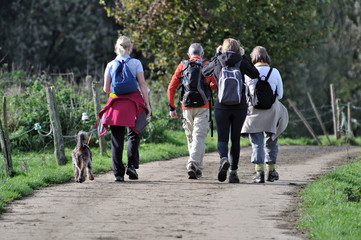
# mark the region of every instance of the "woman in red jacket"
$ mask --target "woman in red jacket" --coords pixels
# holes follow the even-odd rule
[[[130,58],[130,54],[132,51],[132,44],[129,38],[125,36],[120,36],[116,42],[115,49],[117,56],[114,60],[108,63],[104,75],[104,91],[111,94],[110,95],[107,105],[102,109],[102,123],[105,127],[110,125],[111,133],[111,148],[113,164],[113,172],[115,176],[115,181],[124,181],[124,174],[129,175],[129,179],[138,179],[138,175],[136,171],[139,167],[139,152],[138,152],[140,140],[139,132],[134,128],[136,119],[141,118],[143,110],[147,113],[147,117],[151,115],[151,110],[148,96],[147,87],[144,76],[142,64],[138,59]],[[112,76],[118,64],[117,60],[121,62],[124,60],[131,72],[136,78],[138,89],[134,92],[118,96],[111,92],[111,88]],[[122,159],[124,143],[124,132],[126,127],[128,127],[128,135],[127,156],[128,160],[126,170],[123,164]]]

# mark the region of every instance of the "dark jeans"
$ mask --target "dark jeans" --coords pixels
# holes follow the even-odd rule
[[[111,132],[111,148],[113,167],[113,172],[115,176],[119,176],[123,177],[125,173],[125,168],[122,161],[123,152],[124,144],[124,132],[126,127],[120,126],[110,126]],[[128,134],[127,157],[127,166],[133,165],[137,170],[139,167],[139,152],[140,136],[136,133],[128,126]]]
[[[230,170],[237,170],[239,161],[240,149],[240,133],[247,113],[247,109],[226,109],[214,108],[214,114],[217,128],[218,140],[217,146],[220,158],[224,157],[228,157],[228,149],[229,133],[230,135],[231,142],[230,157]]]

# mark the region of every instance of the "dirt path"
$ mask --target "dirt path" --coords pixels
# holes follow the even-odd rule
[[[82,184],[69,183],[39,190],[31,196],[8,205],[6,212],[0,215],[0,239],[143,239],[278,239],[298,239],[302,237],[292,229],[292,220],[287,212],[297,200],[293,193],[298,189],[297,185],[306,184],[316,174],[323,173],[338,163],[344,162],[348,159],[361,155],[361,148],[325,147],[282,146],[279,153],[278,168],[280,180],[274,183],[251,184],[253,165],[249,163],[251,148],[241,149],[240,172],[241,184],[221,183],[217,181],[218,153],[206,154],[204,176],[198,180],[188,180],[185,169],[186,158],[179,158],[168,161],[154,162],[141,165],[139,172],[140,180],[115,183],[111,173],[98,175],[93,182],[87,181]]]

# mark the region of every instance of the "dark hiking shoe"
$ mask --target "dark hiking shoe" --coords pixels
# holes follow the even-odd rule
[[[115,176],[115,182],[123,182],[124,180],[124,178],[120,176]]]
[[[229,183],[240,183],[240,181],[238,177],[237,172],[233,173],[230,173],[229,178]]]
[[[202,176],[202,172],[199,168],[196,172],[196,175],[197,179],[201,178]]]
[[[218,172],[218,179],[220,182],[224,182],[227,178],[227,172],[230,166],[229,161],[228,163],[228,159],[227,157],[223,157],[222,159],[221,157],[220,166]]]
[[[253,182],[256,183],[264,183],[265,181],[265,176],[264,171],[257,171],[256,175],[253,179]]]
[[[197,179],[197,173],[196,173],[197,171],[194,165],[192,164],[189,165],[188,173],[189,179]]]
[[[279,175],[277,171],[275,170],[271,171],[269,171],[267,175],[267,179],[266,180],[270,182],[274,182],[275,180],[279,180]]]
[[[128,167],[126,171],[126,174],[130,177],[128,178],[132,180],[136,180],[138,179],[138,175],[133,165],[132,165]]]

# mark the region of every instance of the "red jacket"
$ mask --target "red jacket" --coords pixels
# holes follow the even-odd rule
[[[168,97],[168,100],[171,107],[175,108],[174,100],[177,89],[180,84],[181,84],[182,78],[183,63],[181,62],[178,66],[169,84],[167,93]],[[209,77],[206,77],[206,82],[208,83],[210,82],[211,89],[214,91],[217,89],[217,85],[215,80],[213,76]],[[188,60],[191,61],[202,60],[197,56],[193,56],[193,57]],[[209,108],[209,102],[206,103],[206,104],[202,106],[197,108]],[[196,107],[184,107],[182,103],[182,108],[185,109],[189,109],[194,108]],[[204,61],[203,64],[205,65],[208,61]]]
[[[117,126],[135,127],[135,121],[141,114],[144,110],[148,113],[147,107],[145,106],[143,98],[139,90],[135,92],[123,95],[113,97],[109,97],[107,104],[103,108],[99,113],[100,123],[99,123],[101,131],[99,132],[99,136],[103,136],[106,133],[108,125]]]

